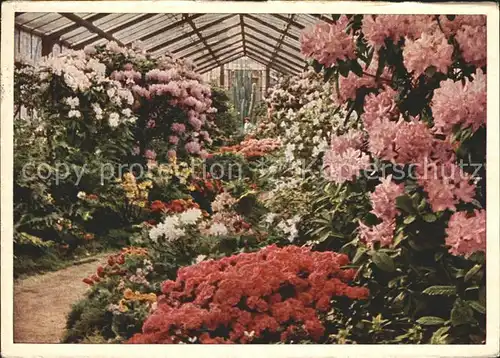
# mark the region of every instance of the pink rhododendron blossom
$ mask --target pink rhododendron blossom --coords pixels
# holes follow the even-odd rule
[[[178,144],[179,140],[179,137],[175,136],[169,136],[169,143],[174,144],[174,145]]]
[[[368,129],[378,119],[384,119],[399,118],[399,111],[396,105],[395,99],[397,92],[390,87],[386,87],[378,94],[371,93],[365,97],[364,106],[364,112],[361,117],[362,117],[364,127]]]
[[[414,77],[417,77],[424,73],[428,67],[433,66],[440,72],[447,73],[449,67],[452,63],[453,45],[449,44],[447,39],[442,32],[437,31],[432,34],[423,33],[419,39],[413,41],[409,38],[406,38],[403,52],[404,64],[408,71],[413,73]]]
[[[446,36],[450,36],[456,34],[458,30],[459,30],[465,26],[477,27],[479,26],[486,27],[486,15],[459,15],[455,16],[453,20],[448,19],[445,15],[439,15],[440,23],[443,30]]]
[[[486,37],[486,26],[472,26],[466,25],[457,31],[455,38],[459,45],[463,57],[465,61],[479,67],[482,67],[486,66],[487,57],[486,44],[487,44]]]
[[[451,162],[445,163],[441,163],[424,160],[423,163],[419,164],[416,171],[417,175],[417,181],[427,194],[429,202],[434,212],[442,211],[447,209],[452,210],[456,210],[456,205],[461,201],[466,202],[470,202],[474,199],[475,193],[475,185],[471,183],[472,177],[463,171],[459,166]]]
[[[362,145],[361,134],[356,132],[353,135],[349,134],[338,137],[332,137],[330,149],[325,152],[323,165],[325,177],[329,180],[338,183],[343,183],[348,180],[352,180],[359,175],[360,170],[368,168],[370,165],[370,160],[369,156],[359,150],[358,146]]]
[[[362,22],[362,31],[369,45],[377,49],[384,46],[384,42],[387,37],[396,43],[402,38],[406,37],[412,39],[417,39],[421,36],[422,32],[429,32],[437,27],[437,22],[434,21],[433,16],[425,15],[364,15]]]
[[[452,133],[453,127],[460,124],[463,128],[471,127],[474,132],[480,127],[486,125],[486,76],[481,69],[477,69],[472,82],[467,80],[464,86],[461,81],[455,82],[451,79],[441,82],[441,87],[435,90],[431,104],[434,120],[434,132],[441,134],[448,134]]]
[[[385,220],[379,224],[371,227],[364,224],[360,221],[358,229],[360,238],[365,241],[368,247],[372,248],[376,242],[379,242],[381,247],[389,247],[392,245],[393,241],[395,226],[395,220]]]
[[[333,65],[339,60],[346,60],[356,58],[355,49],[355,42],[352,35],[346,33],[346,27],[349,21],[344,14],[335,24],[331,24],[323,22],[317,24],[311,29],[302,33],[301,40],[301,52],[307,57],[316,59],[319,63],[329,67]]]
[[[145,158],[149,159],[150,160],[155,160],[156,158],[156,152],[153,150],[148,149],[148,150],[145,151]]]
[[[473,214],[469,214],[466,212],[460,211],[453,214],[450,219],[446,231],[446,245],[450,247],[449,252],[456,256],[464,256],[467,258],[476,252],[486,252],[486,211],[476,209]]]
[[[175,133],[181,134],[185,132],[186,130],[186,126],[182,123],[173,123],[171,126],[172,131],[177,132]]]
[[[352,130],[343,135],[337,136],[332,136],[330,146],[330,150],[331,150],[337,153],[343,153],[349,148],[357,149],[361,149],[363,145],[365,136],[363,132],[358,130]]]
[[[202,123],[200,119],[196,117],[193,116],[188,118],[188,121],[195,131],[199,131],[201,129],[202,125]]]
[[[381,119],[375,120],[367,130],[369,135],[368,143],[369,151],[381,159],[390,161],[396,164],[410,164],[416,162],[420,162],[422,158],[429,156],[431,152],[431,147],[434,139],[430,131],[424,122],[414,119],[408,122],[401,118],[396,122],[385,119]]]
[[[391,221],[397,216],[399,212],[396,207],[396,198],[404,194],[404,184],[397,184],[392,181],[392,175],[389,176],[380,180],[381,184],[377,185],[374,192],[370,194],[371,203],[373,208],[371,212],[379,218],[383,220]]]
[[[198,142],[192,141],[193,142],[188,142],[185,146],[185,148],[188,153],[195,154],[199,153],[201,148],[199,143]]]

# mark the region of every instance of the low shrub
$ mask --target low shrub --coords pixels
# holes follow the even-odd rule
[[[332,300],[368,298],[369,291],[362,287],[352,287],[348,284],[355,276],[355,270],[341,268],[350,262],[347,256],[331,252],[313,252],[309,249],[293,246],[282,248],[273,245],[254,253],[244,253],[216,260],[205,261],[195,265],[181,268],[175,281],[169,280],[162,283],[162,293],[155,311],[145,322],[142,333],[135,335],[127,343],[258,343],[289,342],[303,339],[321,343],[327,333],[321,317],[333,307]]]

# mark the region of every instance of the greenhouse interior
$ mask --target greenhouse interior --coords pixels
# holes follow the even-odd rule
[[[486,344],[486,15],[371,15],[349,14],[57,13],[21,12],[15,13],[14,126],[14,343],[237,344]]]

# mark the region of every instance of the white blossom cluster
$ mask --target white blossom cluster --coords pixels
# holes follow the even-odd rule
[[[192,208],[180,214],[172,215],[165,217],[163,221],[149,231],[149,237],[153,242],[158,243],[161,238],[168,242],[173,242],[185,236],[189,227],[194,225],[203,217],[201,210],[196,208]]]

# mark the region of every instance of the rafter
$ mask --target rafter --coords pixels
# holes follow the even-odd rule
[[[93,24],[93,23],[86,20],[72,13],[59,13],[63,16],[69,19],[79,25],[86,28],[91,32],[98,34],[101,38],[107,39],[107,40],[116,42],[116,43],[121,46],[125,46],[122,42]]]
[[[239,25],[238,23],[229,27],[213,33],[204,37],[207,40],[216,36],[220,35],[233,29],[240,26]],[[198,39],[197,41],[190,43],[172,51],[175,54],[181,52],[197,45],[202,42]],[[185,55],[185,57],[190,57],[194,55],[194,54],[200,50],[196,49],[191,52],[190,53]],[[239,32],[238,34],[235,35],[239,35]]]
[[[216,53],[220,51],[225,49],[230,48],[236,44],[241,43],[242,41],[240,37],[240,34],[237,34],[232,38],[237,37],[239,38],[237,40],[223,46],[223,47],[215,49],[215,45],[212,46],[213,52]],[[206,57],[207,57],[211,55],[206,53],[193,59],[194,62],[196,62]],[[216,44],[220,44],[220,42]],[[186,57],[188,56],[184,56],[182,57]]]
[[[323,15],[319,14],[308,14],[316,18],[329,23],[334,23],[334,21],[332,19],[328,18]]]
[[[169,40],[157,45],[152,48],[148,49],[147,50],[151,52],[155,52],[163,48],[165,48],[177,42],[195,35],[195,31],[191,31],[175,38],[176,39]],[[226,16],[225,16],[218,19],[203,26],[198,28],[199,31],[202,31],[221,23],[222,22],[226,20],[235,16],[237,15],[235,14],[231,14]]]
[[[271,58],[268,56],[270,55],[268,51],[262,48],[255,44],[248,42],[247,43],[247,50],[250,52],[248,53],[253,52],[259,55],[263,58],[267,59],[266,65],[269,65]],[[299,66],[289,62],[284,62],[281,60],[277,60],[270,64],[271,65],[275,63],[283,67],[288,68],[292,71],[300,72],[303,68]]]
[[[259,34],[274,41],[279,41],[279,38],[275,37],[274,36],[263,31],[247,23],[245,23],[245,27],[246,27]],[[287,43],[288,42],[283,42],[283,45],[287,47],[300,53],[300,48]],[[251,34],[247,32],[246,35],[251,35]]]
[[[213,58],[215,62],[219,64],[217,56],[214,53],[212,49],[209,45],[196,26],[193,21],[187,18],[187,15],[183,15],[183,18],[187,20],[190,26],[199,39],[200,40],[201,40],[205,48]]]
[[[277,60],[284,62],[284,63],[288,63],[298,68],[302,68],[303,64],[298,63],[293,61],[278,54],[275,54],[274,57]],[[263,47],[259,44],[251,41],[247,41],[247,45],[251,45],[266,53],[268,53],[269,58],[271,59],[273,58],[273,54],[269,53],[269,50]]]
[[[293,58],[301,62],[305,61],[304,58],[301,57],[286,50],[282,49],[280,49],[280,53],[281,52],[292,58]],[[248,33],[247,32],[246,36],[254,40],[259,41],[264,44],[265,44],[270,47],[272,47],[274,46],[266,41],[265,42],[262,38],[258,38],[258,37]],[[278,41],[278,39],[275,40]]]
[[[305,28],[305,26],[299,23],[292,19],[287,18],[279,14],[270,14],[270,15],[283,21],[289,23],[293,26],[301,30]]]
[[[245,55],[247,51],[246,50],[245,38],[244,23],[244,19],[242,14],[239,15],[240,19],[240,24],[242,39],[243,45],[243,49]]]
[[[222,57],[231,53],[237,50],[238,50],[243,47],[235,47],[237,48],[233,48],[219,54],[219,57]],[[214,62],[218,64],[218,62],[210,59],[196,64],[198,65],[196,66],[202,67],[209,63]]]
[[[150,33],[141,37],[141,38],[134,40],[135,41],[139,40],[140,41],[146,41],[156,36],[164,33],[179,26],[185,25],[184,24],[188,21],[185,19],[172,23],[167,26]],[[196,19],[204,15],[205,14],[195,14],[189,17],[192,20]],[[134,41],[129,41],[128,44],[130,44]]]
[[[231,62],[236,60],[244,56],[243,51],[239,52],[220,60],[221,65],[224,65]],[[206,66],[202,68],[197,68],[197,71],[201,74],[208,72],[220,66],[218,65],[213,65],[209,66]]]
[[[267,62],[269,62],[258,55],[251,53],[250,52],[247,56],[251,59],[265,66],[267,66]],[[274,64],[273,64],[272,68],[277,71],[281,73],[286,74],[292,75],[295,73],[289,69],[281,67],[281,66]]]
[[[113,34],[123,30],[129,27],[131,27],[141,22],[146,21],[153,17],[157,15],[158,14],[151,13],[149,14],[145,14],[138,17],[134,19],[131,19],[110,29],[106,29],[105,31],[110,34]],[[99,40],[99,36],[95,36],[93,37],[88,39],[81,42],[77,43],[75,47],[78,48],[82,48],[95,42]]]
[[[69,33],[81,27],[81,25],[74,22],[64,27],[59,29],[55,29],[54,31],[47,34],[47,37],[49,37],[52,39],[58,39],[65,34]],[[109,15],[109,13],[99,13],[85,19],[86,21],[93,22],[105,17]]]
[[[268,65],[271,66],[272,63],[275,62],[278,55],[280,49],[284,40],[287,35],[295,15],[291,14],[282,33],[280,40],[276,43],[276,46],[275,46],[271,56],[271,60]]]
[[[273,25],[270,24],[252,15],[248,14],[244,14],[243,16],[252,20],[277,32],[281,34],[283,34],[283,31]],[[287,33],[286,36],[294,40],[299,41],[299,38],[293,34]]]

